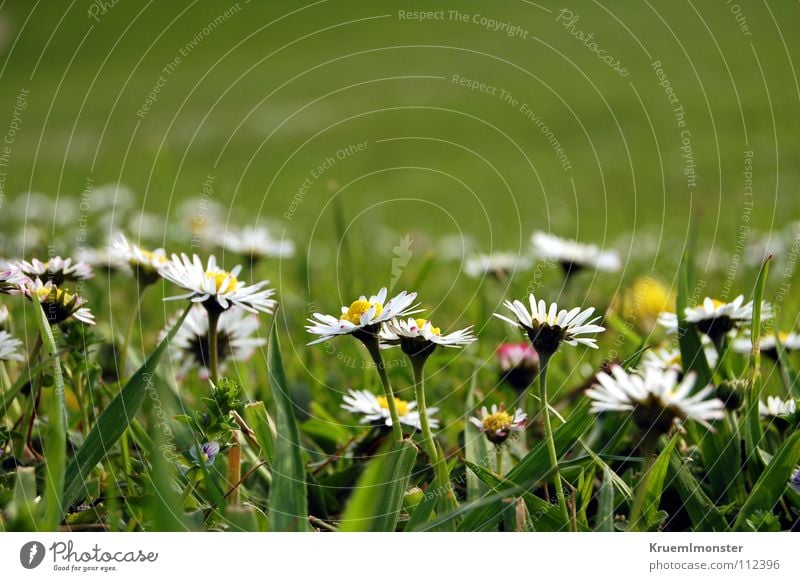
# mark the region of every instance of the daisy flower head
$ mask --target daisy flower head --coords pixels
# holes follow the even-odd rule
[[[111,246],[99,248],[82,248],[78,254],[79,260],[89,265],[95,271],[99,271],[109,273],[128,270],[128,264]]]
[[[774,334],[769,334],[762,336],[759,342],[759,350],[766,355],[777,361],[778,355],[778,342],[786,352],[800,351],[800,334],[793,332],[779,332],[777,341]],[[732,347],[735,351],[743,354],[747,354],[751,353],[753,345],[750,335],[734,340]]]
[[[430,355],[438,346],[456,348],[468,345],[477,340],[472,331],[472,326],[443,335],[440,328],[433,325],[431,321],[421,318],[407,318],[393,319],[385,323],[379,335],[381,342],[386,345],[400,345],[404,353],[410,357]]]
[[[516,391],[522,391],[531,385],[539,371],[540,364],[537,352],[529,343],[502,343],[497,351],[497,360],[501,373],[501,378],[512,386]]]
[[[195,305],[190,310],[185,320],[170,343],[170,353],[172,361],[177,367],[176,376],[180,379],[196,369],[201,380],[208,380],[210,376],[210,359],[209,314],[201,305]],[[220,372],[224,370],[230,361],[244,361],[250,358],[256,350],[267,343],[267,339],[257,336],[260,324],[257,316],[245,310],[235,307],[221,313],[217,326],[217,341]],[[161,332],[160,340],[164,338],[180,317],[174,317],[168,323],[166,329]]]
[[[185,254],[173,254],[171,259],[159,268],[161,276],[189,292],[165,300],[191,299],[192,302],[201,303],[207,310],[219,313],[235,306],[251,312],[271,313],[277,303],[271,298],[275,291],[266,287],[269,281],[262,281],[252,285],[239,281],[237,277],[241,270],[241,265],[236,266],[232,271],[220,269],[214,256],[210,256],[205,266],[197,254],[190,257]]]
[[[15,267],[8,265],[4,270],[0,271],[0,294],[19,294],[22,292],[23,288],[30,280],[22,271]]]
[[[665,371],[670,370],[674,370],[681,374],[685,371],[680,350],[676,347],[660,347],[653,349],[649,349],[643,354],[642,361],[642,366],[653,366]],[[708,344],[704,344],[704,353],[708,364],[711,369],[715,368],[718,362],[718,354],[716,350]]]
[[[61,285],[66,281],[73,281],[86,280],[92,278],[93,274],[91,266],[83,261],[74,261],[70,258],[63,258],[60,256],[56,256],[44,262],[37,259],[15,261],[11,263],[12,268],[19,270],[26,276],[31,279],[39,278],[51,282],[56,285]]]
[[[701,305],[694,307],[687,307],[684,312],[686,321],[695,326],[702,332],[714,340],[719,340],[731,330],[751,324],[753,314],[753,301],[744,303],[744,295],[740,295],[730,302],[726,302],[706,297]],[[762,301],[761,314],[761,320],[769,320],[772,316],[772,306],[768,303]]]
[[[124,234],[119,233],[113,238],[111,248],[115,255],[130,268],[142,285],[149,285],[155,283],[160,277],[160,271],[169,261],[164,248],[159,248],[152,251],[143,248],[129,241]]]
[[[323,342],[340,335],[352,335],[361,340],[377,338],[381,324],[392,319],[409,315],[418,312],[412,304],[417,296],[416,292],[408,293],[404,290],[386,302],[388,293],[385,287],[376,294],[369,297],[362,295],[348,307],[342,305],[341,314],[338,318],[334,316],[315,312],[308,322],[312,324],[306,326],[307,332],[321,337],[309,343],[311,345]]]
[[[377,396],[367,390],[350,390],[343,398],[342,409],[349,412],[362,415],[361,423],[369,423],[374,425],[392,427],[392,421],[386,396]],[[416,401],[406,401],[395,397],[400,424],[412,427],[417,430],[421,430],[421,423]],[[439,426],[438,420],[430,417],[439,409],[435,407],[429,407],[428,411],[430,427],[435,428]]]
[[[24,285],[24,294],[31,300],[40,303],[50,325],[60,324],[72,318],[88,325],[95,325],[94,316],[88,308],[84,307],[86,303],[85,299],[64,289],[60,288],[51,281],[43,282],[39,277]]]
[[[563,309],[559,310],[556,303],[547,304],[544,300],[537,301],[533,293],[529,297],[530,310],[519,300],[505,301],[504,305],[512,312],[514,319],[495,313],[495,316],[526,332],[533,346],[541,357],[549,357],[557,350],[562,342],[573,346],[580,344],[597,349],[596,338],[585,336],[605,331],[604,327],[596,324],[600,317],[591,318],[595,310],[592,306],[585,310],[578,307],[569,310]]]
[[[496,445],[500,445],[504,443],[513,432],[524,431],[527,420],[527,415],[519,408],[512,413],[507,412],[505,407],[502,403],[500,406],[492,405],[490,412],[485,405],[482,407],[478,415],[469,418],[469,421],[477,427],[486,437],[491,442]]]
[[[502,279],[505,279],[517,272],[526,270],[532,267],[532,260],[528,257],[508,252],[498,252],[490,254],[476,254],[466,259],[464,266],[464,273],[471,278],[476,278],[487,275]]]
[[[595,270],[612,272],[619,271],[621,267],[621,261],[619,255],[613,251],[605,251],[593,244],[585,244],[563,238],[543,232],[537,232],[532,235],[531,242],[534,254],[539,258],[559,263],[567,276],[586,268]]]
[[[13,337],[11,334],[4,330],[0,330],[0,361],[21,361],[25,359],[19,351],[22,346],[22,341]]]
[[[254,262],[263,258],[291,258],[295,252],[295,244],[289,240],[279,240],[273,237],[265,227],[245,227],[234,231],[228,230],[221,236],[218,242],[219,246],[226,251],[237,254]]]
[[[784,418],[795,414],[797,409],[795,400],[791,398],[783,401],[780,397],[774,396],[768,396],[766,403],[762,401],[759,402],[759,413],[762,417],[771,418]]]
[[[708,398],[713,392],[712,386],[706,386],[690,396],[696,382],[696,376],[693,372],[686,374],[679,383],[678,374],[674,369],[664,370],[649,365],[637,372],[627,372],[620,366],[616,365],[611,368],[611,373],[599,372],[596,377],[598,382],[585,392],[592,401],[591,410],[595,413],[614,411],[632,412],[635,423],[642,429],[656,428],[663,432],[667,432],[675,422],[691,420],[696,421],[711,429],[709,422],[724,418],[724,403],[716,398]]]

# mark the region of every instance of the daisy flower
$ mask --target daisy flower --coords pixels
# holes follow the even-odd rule
[[[611,375],[601,371],[596,377],[598,382],[585,393],[592,401],[591,410],[595,413],[614,411],[632,411],[634,420],[641,429],[655,427],[666,433],[676,421],[694,420],[711,429],[710,421],[724,418],[724,403],[716,398],[708,398],[713,392],[712,386],[706,386],[690,396],[697,379],[695,373],[687,373],[679,383],[678,374],[674,369],[665,371],[649,365],[638,372],[627,372],[620,366],[616,365],[611,368]]]
[[[107,272],[124,271],[128,270],[128,264],[112,247],[105,247],[103,248],[82,248],[78,254],[79,260],[89,265],[92,269]]]
[[[218,267],[215,256],[210,256],[205,267],[197,254],[190,258],[185,254],[178,255],[173,254],[171,259],[158,269],[163,277],[189,292],[166,300],[173,300],[190,298],[192,302],[201,303],[208,309],[223,311],[235,306],[254,312],[272,313],[277,301],[271,299],[275,291],[265,287],[269,281],[262,281],[252,285],[239,281],[237,277],[241,270],[241,264],[229,272]]]
[[[464,268],[465,274],[471,278],[477,278],[486,275],[490,275],[499,278],[507,278],[516,272],[529,269],[532,265],[530,258],[507,252],[498,252],[491,254],[479,254],[471,256],[465,261]]]
[[[8,330],[10,314],[9,308],[5,305],[0,305],[0,330]]]
[[[13,267],[8,267],[4,270],[0,271],[0,294],[21,294],[24,285],[31,281],[30,279],[18,269]]]
[[[52,282],[56,285],[60,285],[67,281],[87,280],[93,276],[91,265],[81,261],[74,261],[70,258],[64,258],[57,256],[43,262],[37,259],[32,259],[31,261],[21,260],[12,262],[10,266],[20,271],[30,279],[39,278]]]
[[[583,310],[579,306],[569,310],[563,309],[559,311],[557,303],[546,304],[544,300],[537,301],[533,293],[529,295],[530,311],[520,300],[505,301],[504,305],[513,313],[514,319],[495,313],[495,316],[508,323],[525,331],[537,352],[542,356],[552,355],[563,342],[573,346],[580,344],[597,349],[596,339],[584,335],[600,333],[606,329],[596,324],[600,317],[591,318],[595,310],[593,307]]]
[[[383,396],[377,396],[367,390],[349,390],[348,394],[343,397],[342,409],[357,414],[364,415],[360,422],[391,427],[392,423],[387,398]],[[396,405],[400,423],[420,430],[421,426],[419,413],[416,409],[417,403],[413,401],[408,402],[401,399],[395,398]],[[435,429],[439,426],[438,420],[430,418],[430,426]],[[430,416],[436,412],[438,408],[432,407],[427,410]]]
[[[534,254],[543,259],[559,263],[564,271],[568,275],[585,268],[603,271],[618,271],[621,267],[621,261],[619,255],[613,251],[604,251],[594,244],[584,244],[542,232],[535,232],[531,239]]]
[[[293,256],[295,251],[294,242],[287,240],[279,240],[274,238],[265,227],[245,227],[237,231],[226,231],[221,237],[218,243],[221,248],[229,252],[235,253],[254,261],[264,258],[289,258]]]
[[[25,359],[19,351],[20,347],[22,347],[22,341],[13,337],[11,334],[4,330],[0,330],[0,361],[21,361]]]
[[[86,302],[84,298],[58,287],[51,281],[43,282],[39,277],[25,285],[23,292],[30,300],[36,300],[41,304],[48,321],[52,325],[56,325],[73,318],[85,324],[95,325],[94,317],[90,310],[83,306]]]
[[[793,332],[779,332],[778,338],[783,349],[790,352],[800,350],[800,334]],[[778,342],[773,334],[768,334],[761,337],[759,344],[759,348],[761,352],[775,359],[777,358],[777,352]],[[736,351],[743,354],[749,354],[752,350],[752,342],[751,337],[748,336],[735,339],[731,347]]]
[[[683,374],[684,370],[680,349],[673,347],[661,347],[654,349],[648,349],[643,355],[642,364],[646,366],[654,366],[664,371],[673,370]],[[709,345],[704,345],[704,353],[708,364],[711,369],[715,368],[718,362],[718,354],[716,350]]]
[[[706,297],[701,305],[696,307],[687,307],[684,312],[685,320],[717,343],[731,330],[751,324],[753,314],[753,301],[744,303],[744,296],[740,295],[729,303]],[[676,331],[678,324],[676,313],[662,313],[658,321],[670,331]],[[772,318],[772,306],[768,303],[762,301],[761,319],[766,320]]]
[[[114,238],[112,242],[111,249],[119,259],[125,262],[143,285],[148,285],[156,282],[160,277],[160,269],[166,266],[169,261],[163,248],[159,248],[152,251],[147,250],[129,241],[123,233],[118,233]]]
[[[505,410],[505,406],[501,404],[500,406],[492,405],[490,413],[484,405],[481,409],[478,415],[469,418],[469,421],[475,425],[486,437],[491,442],[496,445],[501,445],[508,439],[512,432],[522,431],[526,428],[527,416],[522,409],[517,409],[511,414]]]
[[[497,351],[497,358],[502,380],[507,381],[516,391],[522,391],[531,385],[539,371],[540,362],[536,351],[529,343],[502,343]]]
[[[190,310],[185,320],[170,343],[170,353],[172,361],[177,365],[176,376],[181,379],[194,369],[198,369],[199,378],[204,381],[210,378],[209,327],[209,314],[201,305],[195,305]],[[223,371],[229,361],[244,361],[250,358],[257,348],[264,346],[267,342],[266,338],[256,337],[260,324],[257,316],[238,308],[231,308],[220,315],[217,328],[217,337],[219,364],[219,370]],[[180,317],[173,317],[169,322],[166,329],[162,331],[159,340],[163,339],[174,326]]]
[[[362,295],[348,307],[342,305],[341,314],[338,318],[334,316],[320,313],[314,313],[306,328],[309,333],[321,336],[308,344],[311,345],[323,342],[337,336],[350,334],[360,339],[377,335],[381,324],[394,318],[408,315],[417,312],[412,305],[418,293],[401,292],[387,302],[387,290],[384,286],[376,295],[368,297]]]
[[[759,413],[762,417],[775,418],[792,415],[796,412],[796,401],[790,398],[784,401],[780,397],[774,396],[768,396],[766,403],[762,401],[759,402]]]
[[[472,331],[472,326],[446,334],[442,334],[441,329],[435,326],[428,320],[421,318],[409,318],[407,319],[393,319],[385,323],[379,335],[381,342],[388,346],[400,345],[404,353],[413,358],[418,355],[430,355],[437,346],[456,348],[468,345],[477,340]]]

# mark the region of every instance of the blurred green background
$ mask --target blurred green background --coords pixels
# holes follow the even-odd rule
[[[329,181],[339,183],[343,215],[353,242],[388,261],[399,235],[411,234],[419,250],[445,234],[470,235],[484,249],[525,250],[531,230],[539,229],[619,248],[626,260],[638,250],[629,233],[652,232],[658,261],[676,262],[692,215],[706,244],[731,249],[746,213],[749,227],[771,230],[798,216],[798,126],[800,95],[794,63],[800,62],[800,42],[794,31],[800,12],[796,2],[572,2],[566,5],[523,1],[426,3],[422,2],[141,2],[5,2],[2,11],[1,118],[11,119],[17,94],[30,91],[10,155],[4,189],[7,199],[31,189],[59,196],[60,203],[74,204],[87,183],[123,182],[135,190],[145,211],[174,213],[179,200],[200,194],[206,176],[214,176],[214,195],[237,224],[275,218],[303,248],[310,239],[312,253],[336,243]],[[654,65],[657,60],[686,116],[681,128]],[[600,60],[591,42],[627,69],[625,77]],[[745,196],[746,157],[752,151],[752,197]],[[405,14],[418,10],[440,11],[437,20],[419,21]],[[486,93],[454,82],[454,76],[488,85]],[[682,158],[683,130],[688,131],[691,159]],[[336,154],[361,142],[361,152]],[[694,163],[695,183],[683,173]],[[316,171],[328,158],[335,160],[323,172]],[[526,112],[538,114],[538,126]]]

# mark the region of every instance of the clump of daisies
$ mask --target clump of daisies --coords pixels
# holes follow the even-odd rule
[[[542,232],[537,232],[532,235],[531,242],[533,254],[538,258],[559,264],[567,277],[580,271],[586,269],[601,271],[615,272],[621,269],[621,261],[619,255],[614,251],[606,251],[593,244],[585,244]]]
[[[367,349],[375,365],[382,383],[390,414],[394,436],[399,440],[403,438],[393,392],[380,351],[380,340],[379,335],[382,324],[395,318],[407,316],[416,312],[414,304],[416,293],[401,292],[387,301],[388,292],[385,286],[376,294],[369,297],[362,295],[348,306],[342,306],[339,317],[316,312],[308,319],[307,332],[319,337],[308,344],[311,345],[325,342],[339,336],[349,335],[359,340]]]
[[[343,398],[342,410],[363,416],[359,422],[380,426],[392,427],[392,420],[386,396],[377,396],[367,390],[351,390]],[[416,401],[406,401],[397,397],[395,400],[400,423],[418,430],[422,429],[419,412]],[[439,426],[438,420],[432,417],[438,410],[435,406],[427,409],[430,427],[435,428]]]
[[[574,346],[581,344],[596,349],[597,345],[594,335],[606,329],[597,324],[601,317],[594,317],[594,308],[583,309],[579,306],[569,310],[559,309],[556,303],[547,304],[544,300],[537,300],[532,292],[529,297],[529,308],[519,300],[505,301],[504,305],[512,313],[513,319],[495,312],[495,316],[524,332],[539,356],[540,362],[539,383],[541,404],[544,409],[544,428],[549,457],[560,508],[563,516],[568,519],[566,502],[561,481],[550,419],[549,401],[547,391],[547,371],[550,360],[563,344]]]
[[[194,305],[170,343],[170,353],[172,361],[176,368],[176,376],[180,379],[196,369],[200,379],[204,381],[210,378],[210,351],[209,318],[208,312],[201,305]],[[219,372],[224,372],[229,362],[243,362],[250,358],[256,350],[266,344],[266,338],[256,336],[261,325],[257,316],[234,306],[220,315],[216,334]],[[163,339],[179,320],[178,315],[169,321],[166,329],[162,331],[159,340]]]

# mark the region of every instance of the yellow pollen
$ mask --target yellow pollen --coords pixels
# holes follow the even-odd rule
[[[226,279],[230,279],[226,289],[226,293],[237,289],[239,285],[238,280],[228,272],[220,270],[217,271],[207,271],[205,274],[206,277],[214,281],[216,291],[219,292],[222,285]]]
[[[485,431],[491,433],[495,433],[499,430],[501,430],[512,424],[512,417],[505,411],[502,410],[485,417],[482,422]]]
[[[147,260],[148,262],[153,263],[162,264],[168,262],[165,256],[161,254],[156,254],[150,251],[142,249],[141,251],[143,255]]]
[[[420,330],[425,324],[429,322],[428,320],[420,318],[416,318],[415,323]],[[441,331],[439,327],[434,327],[431,323],[430,331],[435,335],[441,335]]]
[[[347,312],[340,317],[340,320],[345,320],[357,325],[359,325],[361,321],[361,316],[375,306],[375,317],[379,316],[383,310],[383,305],[380,303],[371,303],[366,300],[355,300],[350,306]]]
[[[716,299],[712,299],[712,302],[715,309],[720,307],[726,304],[724,301],[721,301]]]
[[[398,416],[404,416],[408,414],[409,410],[409,405],[407,401],[401,399],[395,398],[395,402],[397,410]],[[378,396],[377,399],[379,406],[383,409],[388,409],[388,399],[384,396]]]
[[[789,339],[789,334],[790,333],[781,331],[778,334],[779,341],[783,344],[784,343]]]

